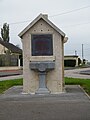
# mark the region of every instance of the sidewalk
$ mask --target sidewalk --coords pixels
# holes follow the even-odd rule
[[[53,95],[54,94],[46,95],[38,95],[22,94],[22,86],[15,86],[6,91],[5,94],[1,95],[0,96],[0,120],[37,120],[90,120],[90,99],[83,91],[80,87],[81,86],[75,85],[67,85],[66,88],[66,92],[64,93]]]

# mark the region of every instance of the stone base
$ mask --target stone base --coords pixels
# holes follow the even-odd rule
[[[50,91],[46,88],[39,88],[36,92],[36,94],[50,94]]]

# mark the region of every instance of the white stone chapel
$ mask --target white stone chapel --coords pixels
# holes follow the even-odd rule
[[[41,14],[35,18],[25,29],[20,32],[19,37],[21,38],[23,49],[23,92],[31,94],[58,94],[64,91],[64,43],[67,42],[67,38],[64,32],[62,31],[49,20],[47,14]]]

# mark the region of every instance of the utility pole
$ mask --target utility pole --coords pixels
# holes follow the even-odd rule
[[[83,44],[82,45],[82,62],[84,58],[84,55]]]
[[[75,56],[77,56],[77,51],[75,49]]]

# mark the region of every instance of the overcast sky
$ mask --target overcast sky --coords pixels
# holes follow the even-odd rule
[[[77,51],[77,55],[79,55],[82,59],[82,45],[83,43],[84,51],[84,58],[90,61],[90,0],[0,0],[0,28],[2,27],[5,22],[7,22],[10,26],[10,42],[11,42],[16,45],[19,44],[21,47],[21,42],[19,37],[18,36],[19,33],[36,17],[41,13],[47,13],[51,21],[64,32],[65,32],[69,39],[67,43],[65,43],[65,55],[75,55],[75,51]]]

